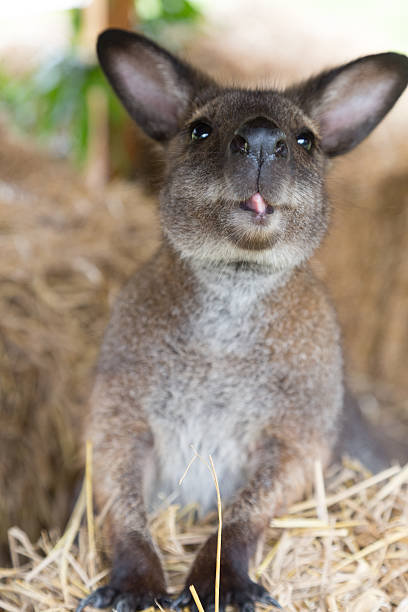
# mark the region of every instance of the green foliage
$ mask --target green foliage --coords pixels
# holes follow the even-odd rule
[[[104,89],[108,97],[111,119],[117,123],[123,119],[123,112],[98,66],[84,64],[71,54],[67,56],[55,58],[47,62],[31,75],[18,78],[8,76],[4,68],[0,70],[0,108],[7,111],[18,127],[28,133],[35,135],[44,143],[50,143],[62,154],[71,156],[78,162],[82,162],[86,154],[88,142],[88,119],[87,94],[91,87],[97,86]]]
[[[200,16],[200,12],[196,6],[188,0],[135,0],[136,11],[140,19],[142,30],[147,34],[156,38],[160,36],[160,33],[164,27],[170,24],[180,23],[190,25],[194,23]]]
[[[25,132],[34,135],[44,144],[49,144],[62,155],[70,156],[79,163],[84,161],[88,147],[89,125],[87,98],[88,91],[96,85],[106,91],[109,113],[109,121],[118,128],[125,118],[125,113],[107,82],[99,66],[86,64],[78,58],[75,51],[77,47],[82,24],[82,12],[78,9],[70,10],[71,28],[71,48],[67,55],[51,58],[33,73],[17,77],[8,74],[5,66],[0,66],[0,111],[5,111],[14,123]],[[155,38],[160,38],[160,33],[166,25],[180,23],[191,25],[199,15],[199,11],[187,0],[134,0],[143,32]]]
[[[198,20],[201,15],[200,11],[193,3],[188,0],[135,0],[135,5],[137,14],[140,20],[140,27],[144,33],[159,42],[162,42],[163,34],[166,35],[166,42],[171,45],[171,38],[167,38],[168,28],[172,26],[179,25],[191,27]]]
[[[71,24],[71,45],[73,49],[77,45],[79,40],[82,23],[82,13],[80,9],[76,8],[69,11],[69,13]]]

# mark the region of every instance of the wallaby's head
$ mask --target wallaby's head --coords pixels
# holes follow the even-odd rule
[[[98,42],[98,56],[103,69],[117,94],[132,117],[148,135],[163,144],[166,161],[166,176],[161,196],[161,212],[164,230],[168,238],[183,257],[196,257],[217,262],[254,262],[272,265],[277,270],[295,266],[311,255],[326,231],[329,209],[325,191],[324,176],[328,158],[348,152],[367,136],[393,106],[408,83],[408,58],[392,52],[365,57],[321,74],[296,86],[283,90],[224,88],[141,35],[114,29],[101,33]]]

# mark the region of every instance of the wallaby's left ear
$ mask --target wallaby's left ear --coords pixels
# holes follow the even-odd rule
[[[107,77],[116,93],[131,116],[149,136],[159,141],[166,141],[176,133],[194,95],[202,88],[210,84],[210,79],[180,60],[152,41],[139,34],[119,29],[107,29],[99,36],[97,46],[98,59]]]
[[[384,53],[364,57],[329,71],[324,72],[296,87],[291,88],[285,93],[311,116],[320,127],[321,145],[327,155],[334,156],[348,152],[362,141],[376,126],[393,106],[408,84],[408,57],[395,53]]]

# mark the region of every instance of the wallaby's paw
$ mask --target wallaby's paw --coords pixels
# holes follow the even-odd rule
[[[81,601],[75,612],[81,612],[88,606],[99,609],[112,608],[117,612],[138,612],[146,609],[152,606],[157,608],[156,601],[164,608],[169,608],[171,604],[171,600],[165,595],[157,595],[157,598],[151,594],[122,593],[115,589],[108,586],[99,588]]]
[[[225,612],[226,605],[233,605],[240,612],[255,612],[255,604],[259,603],[277,608],[282,609],[279,603],[260,585],[247,578],[242,584],[231,586],[224,583],[221,587],[220,591],[219,612]],[[209,585],[195,585],[200,600],[205,612],[214,612],[215,607],[214,600],[214,588],[213,582]],[[178,597],[172,601],[171,607],[176,610],[180,610],[186,606],[190,606],[191,612],[198,612],[198,609],[192,597],[190,590],[187,586]]]
[[[115,599],[118,595],[118,591],[108,586],[104,586],[99,588],[93,592],[87,597],[81,600],[77,608],[76,607],[76,612],[82,612],[87,606],[91,606],[95,608],[102,609],[107,608],[112,605]]]

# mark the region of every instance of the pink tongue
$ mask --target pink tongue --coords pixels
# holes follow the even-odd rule
[[[259,215],[264,215],[266,211],[267,207],[267,204],[259,192],[253,195],[249,200],[247,200],[246,204],[248,207]]]

